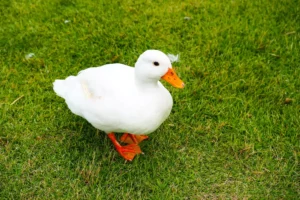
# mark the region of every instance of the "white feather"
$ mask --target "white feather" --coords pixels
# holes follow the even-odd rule
[[[172,64],[174,62],[179,62],[179,54],[175,55],[171,54],[167,54],[167,55],[169,58]]]

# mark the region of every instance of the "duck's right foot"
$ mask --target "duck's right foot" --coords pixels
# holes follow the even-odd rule
[[[129,144],[138,144],[142,141],[148,139],[149,137],[145,135],[136,135],[128,133],[124,133],[121,137],[120,140],[121,142]]]

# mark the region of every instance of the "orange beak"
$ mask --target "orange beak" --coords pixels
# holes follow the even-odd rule
[[[173,86],[177,88],[184,88],[184,84],[182,80],[180,79],[172,68],[169,68],[166,74],[161,77],[161,78],[169,83]]]

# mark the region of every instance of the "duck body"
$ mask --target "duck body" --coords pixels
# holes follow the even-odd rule
[[[56,80],[53,84],[53,88],[57,95],[63,98],[71,111],[75,114],[84,118],[96,128],[107,133],[108,136],[121,156],[127,160],[131,161],[136,155],[142,153],[138,143],[148,138],[146,135],[156,130],[167,118],[171,111],[173,103],[172,97],[168,90],[158,80],[163,79],[170,83],[175,87],[181,88],[185,87],[183,83],[176,74],[172,67],[170,60],[165,54],[157,50],[148,50],[139,56],[134,68],[121,64],[109,64],[99,67],[94,67],[83,70],[76,76],[70,76],[63,80]],[[120,140],[129,145],[121,146],[114,134],[115,132],[125,132]]]
[[[167,118],[172,110],[173,100],[169,92],[159,81],[150,87],[147,85],[140,85],[135,78],[134,68],[121,64],[109,64],[99,67],[89,68],[80,72],[77,76],[70,76],[64,80],[56,80],[54,84],[54,89],[58,95],[65,99],[66,103],[71,111],[75,114],[84,118],[96,128],[108,133],[113,132],[126,132],[134,134],[148,134],[156,130]]]

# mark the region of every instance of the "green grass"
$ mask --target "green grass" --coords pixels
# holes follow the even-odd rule
[[[300,0],[232,1],[213,0],[161,1],[111,1],[47,0],[41,1],[19,0],[1,0],[0,5],[0,160],[0,199],[249,199],[297,199],[300,195],[300,169],[299,164],[300,144]],[[187,86],[183,91],[164,83],[174,97],[174,107],[168,120],[141,145],[144,155],[140,155],[131,163],[127,163],[119,156],[106,136],[95,129],[83,119],[72,114],[62,99],[56,96],[52,89],[52,82],[57,78],[64,78],[85,68],[118,62],[133,66],[140,54],[147,49],[159,49],[167,53],[180,54],[181,60],[173,65]],[[27,60],[24,56],[34,52],[34,57]]]

